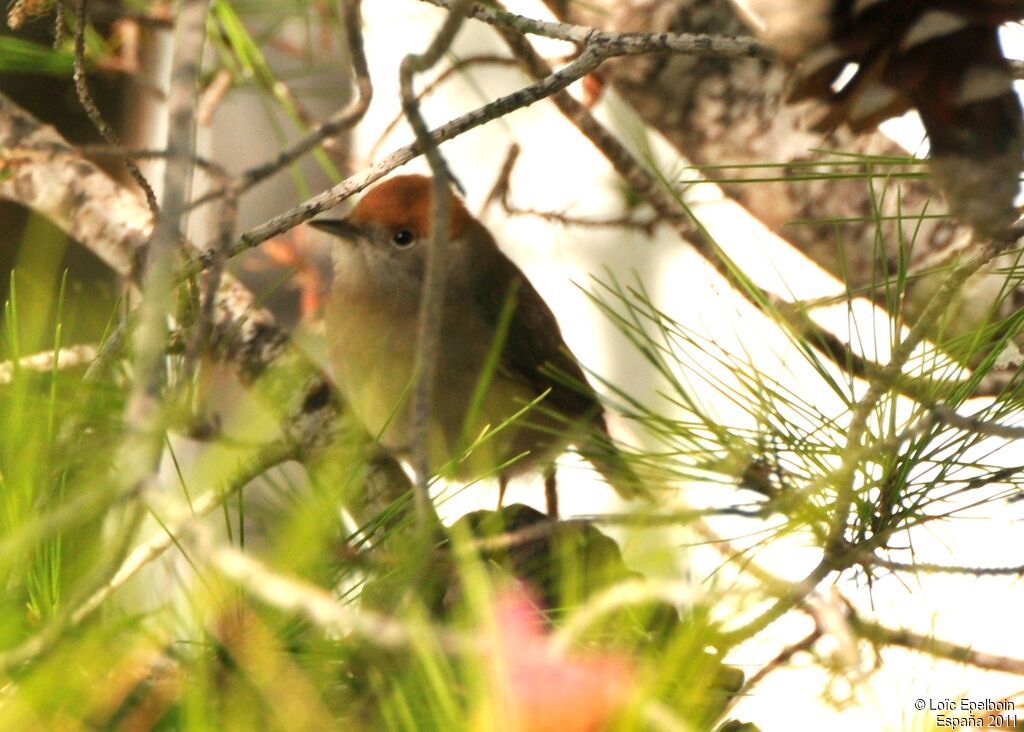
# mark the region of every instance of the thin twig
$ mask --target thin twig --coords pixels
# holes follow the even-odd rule
[[[417,100],[424,99],[454,75],[472,66],[479,65],[516,66],[516,62],[511,58],[489,54],[481,54],[457,59],[434,79],[420,89],[416,95]],[[376,156],[384,142],[405,118],[404,112],[399,111],[378,135],[375,142],[365,158],[372,161]]]
[[[903,629],[894,629],[852,615],[848,618],[851,629],[860,637],[878,645],[901,647],[925,653],[936,658],[941,658],[987,670],[1024,675],[1024,659],[1009,657],[977,651],[972,648],[945,641]]]
[[[54,27],[54,37],[53,48],[58,51],[63,45],[65,39],[66,23],[65,9],[63,0],[55,0],[54,4],[55,8]]]
[[[1009,440],[1024,439],[1024,427],[1018,427],[1000,424],[989,420],[985,420],[974,417],[967,417],[959,414],[954,410],[944,405],[933,405],[931,409],[938,421],[966,432],[1002,438]]]
[[[467,10],[469,16],[493,26],[502,31],[510,31],[520,36],[534,34],[587,46],[613,45],[622,49],[624,54],[675,53],[702,55],[717,55],[724,52],[732,55],[761,58],[775,58],[776,54],[769,46],[752,37],[736,37],[720,35],[677,33],[624,33],[599,30],[593,27],[576,25],[568,23],[537,20],[480,4],[474,3]],[[429,3],[449,10],[462,0],[424,0]]]
[[[750,695],[754,688],[760,684],[768,675],[787,664],[796,654],[811,650],[816,642],[822,637],[821,629],[816,628],[812,632],[802,639],[784,648],[744,683],[742,687],[731,697],[719,716],[724,716],[742,699]]]
[[[500,202],[503,211],[510,216],[528,216],[567,226],[602,228],[622,228],[636,230],[651,236],[660,218],[655,216],[644,221],[638,220],[629,214],[622,216],[610,218],[576,217],[561,212],[518,207],[511,200],[511,175],[521,150],[517,143],[513,143],[509,148],[496,180],[482,207],[485,211],[494,200]]]
[[[537,82],[491,102],[434,129],[430,136],[434,144],[440,144],[517,109],[528,106],[565,88],[597,68],[603,61],[617,56],[667,52],[722,58],[742,58],[761,57],[768,51],[753,40],[694,34],[642,34],[638,37],[615,34],[600,34],[601,43],[587,45],[577,58],[565,67]],[[418,141],[397,150],[368,168],[286,212],[248,231],[233,242],[229,255],[233,257],[315,216],[364,189],[396,168],[408,162],[423,152],[422,144]],[[191,274],[205,266],[212,253],[203,253],[186,271]],[[193,202],[192,207],[208,201],[212,197],[205,197]]]
[[[236,197],[291,164],[325,141],[356,125],[365,115],[372,101],[373,91],[362,33],[361,0],[343,0],[342,5],[342,22],[345,30],[356,90],[356,97],[347,105],[328,119],[318,125],[305,136],[280,152],[273,160],[250,169],[241,174],[230,187]],[[190,203],[189,208],[197,207],[223,194],[222,189],[212,191]]]
[[[88,0],[77,0],[77,6],[74,51],[74,70],[73,77],[79,101],[93,125],[107,143],[117,147],[122,146],[119,137],[104,119],[94,101],[88,88],[85,66],[85,33],[87,21],[86,9]],[[151,212],[157,214],[159,208],[154,191],[134,161],[125,158],[125,165],[131,176],[143,192]]]
[[[207,128],[212,122],[215,114],[227,93],[234,83],[234,75],[230,69],[220,69],[209,84],[204,88],[197,103],[196,116],[197,124]]]
[[[895,571],[901,571],[924,574],[953,574],[968,575],[977,577],[986,576],[1011,576],[1024,577],[1024,565],[996,567],[944,565],[933,563],[920,562],[906,563],[889,560],[873,556],[858,558],[858,563],[866,567],[876,566]]]
[[[434,393],[447,268],[445,252],[448,244],[451,205],[448,168],[422,116],[413,85],[413,75],[428,70],[438,63],[444,53],[451,45],[462,23],[469,0],[457,0],[427,49],[421,54],[410,54],[404,57],[400,65],[400,85],[403,110],[433,172],[431,223],[422,293],[420,302],[412,400],[412,419],[414,466],[417,480],[417,515],[422,525],[426,526],[429,513],[428,483],[430,476],[429,449],[429,427],[434,401]]]

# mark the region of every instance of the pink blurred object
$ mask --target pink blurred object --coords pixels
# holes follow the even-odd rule
[[[500,720],[500,729],[509,732],[591,732],[602,729],[632,692],[635,672],[632,664],[624,654],[611,652],[563,652],[555,647],[545,632],[546,623],[532,595],[520,586],[503,591],[496,602],[494,636],[487,641],[492,690],[496,704],[494,719]],[[479,725],[478,729],[492,729],[494,725]]]

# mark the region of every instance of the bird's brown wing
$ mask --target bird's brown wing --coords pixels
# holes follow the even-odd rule
[[[650,497],[650,491],[611,440],[602,407],[578,363],[564,342],[558,323],[550,309],[524,275],[495,247],[480,264],[483,276],[475,278],[478,288],[475,299],[485,317],[497,327],[511,297],[513,307],[498,366],[503,375],[526,384],[538,395],[548,392],[539,408],[592,428],[577,446],[582,456],[592,463],[613,488],[625,497]],[[512,283],[505,287],[497,283]]]
[[[565,344],[555,316],[536,290],[511,261],[496,249],[486,263],[487,276],[478,278],[477,302],[484,317],[498,326],[510,297],[513,308],[498,365],[499,370],[506,376],[526,384],[538,394],[549,392],[539,408],[556,412],[570,419],[593,425],[605,432],[603,411],[580,366]],[[511,283],[505,287],[498,283]]]

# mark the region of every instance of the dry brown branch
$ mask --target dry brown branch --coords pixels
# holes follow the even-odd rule
[[[452,77],[469,68],[480,65],[515,66],[515,60],[506,57],[487,54],[481,54],[458,59],[417,92],[416,97],[418,101],[423,99],[440,87]],[[379,151],[384,142],[405,118],[404,113],[399,112],[384,128],[377,136],[376,140],[367,155],[367,159],[372,160],[376,158]]]
[[[895,629],[851,615],[849,619],[850,626],[857,635],[865,640],[880,646],[897,646],[925,653],[931,656],[988,670],[1024,675],[1024,659],[1015,658],[982,652],[969,647],[952,643],[903,629]]]
[[[722,713],[723,717],[742,699],[747,696],[769,675],[789,663],[793,657],[800,653],[810,651],[822,635],[820,629],[816,628],[812,632],[800,640],[783,648],[780,652],[749,678],[729,701]]]
[[[373,90],[366,58],[362,34],[361,0],[345,0],[342,4],[342,18],[356,89],[356,97],[347,105],[327,120],[317,125],[305,136],[283,150],[272,160],[242,173],[230,186],[236,197],[291,164],[325,141],[356,125],[364,116],[372,100]],[[223,194],[223,189],[213,191],[192,202],[190,209],[201,205]],[[289,226],[266,237],[282,233]]]
[[[602,228],[621,228],[637,230],[649,236],[653,234],[654,228],[660,220],[655,216],[642,221],[628,215],[609,218],[581,217],[572,216],[561,212],[518,207],[511,201],[511,175],[520,152],[520,145],[511,144],[496,180],[482,207],[484,211],[495,201],[500,202],[503,211],[509,216],[528,216],[567,226]]]
[[[76,23],[74,54],[74,82],[80,103],[96,129],[107,143],[115,147],[120,147],[121,143],[117,134],[104,119],[89,92],[85,67],[85,35],[87,20],[87,0],[77,0]],[[158,205],[154,191],[133,160],[125,158],[125,165],[130,175],[143,192],[150,209],[155,214],[158,210]]]

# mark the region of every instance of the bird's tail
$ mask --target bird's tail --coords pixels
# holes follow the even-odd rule
[[[657,492],[656,480],[645,471],[641,462],[633,456],[627,454],[614,443],[602,419],[577,448],[580,455],[594,466],[608,484],[624,499],[635,499],[652,500]]]

